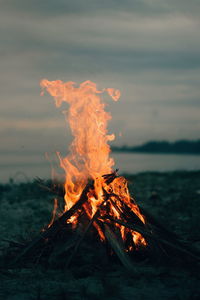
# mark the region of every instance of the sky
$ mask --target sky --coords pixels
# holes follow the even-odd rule
[[[118,103],[107,100],[107,109],[112,115],[108,131],[116,135],[115,145],[137,145],[150,140],[166,140],[173,141],[181,139],[198,139],[200,130],[200,9],[199,0],[100,0],[55,0],[0,0],[0,88],[1,92],[0,101],[0,138],[1,142],[0,153],[5,155],[30,154],[58,151],[65,151],[71,139],[70,132],[61,111],[68,107],[55,108],[53,99],[48,95],[40,96],[40,80],[44,78],[52,80],[74,81],[80,83],[86,80],[91,80],[97,83],[99,88],[112,87],[121,90],[121,97]]]

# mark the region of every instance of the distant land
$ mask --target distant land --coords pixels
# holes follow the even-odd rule
[[[200,154],[200,139],[198,140],[193,141],[185,140],[179,140],[174,142],[162,141],[150,141],[138,146],[129,146],[125,145],[121,146],[114,146],[112,147],[112,151],[117,152],[130,152],[151,153],[163,153],[168,154],[166,153],[177,154]]]

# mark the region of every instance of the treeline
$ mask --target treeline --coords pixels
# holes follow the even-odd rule
[[[138,146],[134,146],[134,147],[123,145],[125,146],[118,147],[116,146],[112,147],[112,150],[118,152],[133,152],[154,153],[167,153],[188,154],[200,154],[200,140],[192,141],[184,140],[180,140],[178,141],[173,142],[163,141],[150,141],[144,144]]]

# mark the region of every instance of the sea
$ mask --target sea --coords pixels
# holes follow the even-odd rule
[[[111,154],[115,161],[114,169],[119,169],[119,174],[134,174],[144,172],[156,172],[179,171],[189,171],[200,170],[200,155],[194,155],[164,154],[157,154],[135,153],[125,153],[115,152]],[[22,156],[18,155],[10,155],[9,153],[0,156],[0,183],[5,183],[9,181],[20,182],[27,182],[32,180],[37,177],[45,179],[51,178],[52,170],[51,163],[46,158],[43,153],[39,154],[25,155]],[[57,169],[60,169],[59,165],[57,163]]]

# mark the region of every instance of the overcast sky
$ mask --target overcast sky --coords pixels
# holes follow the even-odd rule
[[[179,139],[196,139],[200,137],[200,9],[199,0],[98,0],[45,0],[0,0],[0,31],[1,45],[0,49],[1,123],[0,130],[1,152],[19,152],[30,153],[63,150],[70,139],[70,134],[61,111],[67,107],[55,108],[53,99],[48,95],[41,97],[39,83],[42,78],[52,80],[75,81],[79,83],[88,79],[96,82],[99,88],[112,87],[120,89],[121,93],[121,100],[117,103],[108,100],[108,109],[112,114],[113,119],[110,123],[110,133],[114,132],[116,136],[115,144],[120,145],[124,144],[135,145],[150,140],[157,140],[164,139],[172,141]]]

